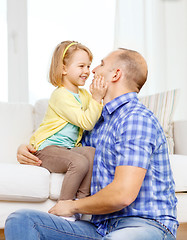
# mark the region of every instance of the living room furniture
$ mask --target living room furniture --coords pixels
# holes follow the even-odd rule
[[[49,173],[49,171],[40,167],[19,164],[16,159],[16,154],[18,146],[23,143],[28,143],[29,139],[33,132],[38,126],[42,120],[48,103],[47,99],[43,99],[38,101],[35,105],[20,103],[8,103],[0,102],[0,111],[1,115],[0,122],[0,130],[1,134],[0,143],[1,148],[0,163],[0,229],[4,227],[5,222],[8,215],[17,209],[26,208],[41,210],[47,212],[55,203],[58,198],[63,179],[63,174]],[[187,222],[187,176],[186,172],[187,168],[187,120],[182,121],[172,122],[172,116],[174,104],[175,90],[158,94],[159,95],[148,96],[140,99],[156,114],[162,123],[167,137],[170,148],[170,159],[174,177],[176,184],[176,195],[178,199],[178,218],[179,222]],[[170,112],[166,114],[166,110]]]

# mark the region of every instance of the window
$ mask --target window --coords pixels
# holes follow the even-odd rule
[[[115,2],[115,0],[96,0],[92,1],[82,0],[52,0],[54,1],[46,0],[28,0],[28,67],[30,103],[34,103],[37,99],[44,98],[48,98],[54,88],[48,81],[48,72],[53,51],[57,44],[65,40],[71,40],[78,41],[90,48],[93,53],[94,59],[91,68],[92,70],[95,65],[100,63],[101,58],[113,50],[114,34]],[[91,74],[90,77],[87,81],[85,88],[87,88],[91,82]]]
[[[0,44],[0,101],[8,101],[8,54],[7,47],[8,43],[7,36],[7,11],[6,0],[1,0],[0,3]]]

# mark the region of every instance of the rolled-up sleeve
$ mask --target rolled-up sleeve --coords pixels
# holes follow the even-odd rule
[[[147,169],[149,164],[150,159],[155,147],[157,133],[156,135],[156,129],[152,121],[150,121],[148,117],[144,116],[140,116],[136,114],[133,114],[123,122],[119,123],[117,134],[116,132],[115,150],[116,162],[116,166],[127,165],[139,167]]]

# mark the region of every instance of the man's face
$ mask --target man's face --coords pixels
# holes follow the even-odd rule
[[[113,64],[115,56],[115,52],[113,52],[108,55],[108,56],[101,60],[101,61],[100,65],[99,65],[92,70],[92,71],[95,77],[96,76],[103,76],[105,81],[106,82],[110,82],[111,78],[112,79],[114,68]]]

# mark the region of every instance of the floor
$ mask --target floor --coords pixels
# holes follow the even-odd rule
[[[181,223],[179,226],[178,230],[177,231],[177,240],[187,240],[187,223]]]
[[[184,224],[180,224],[177,234],[177,240],[187,240],[187,223],[182,223]],[[0,240],[5,240],[4,233],[4,232],[1,228],[0,230]]]
[[[0,230],[0,240],[5,240],[4,233],[4,232],[1,228]]]

